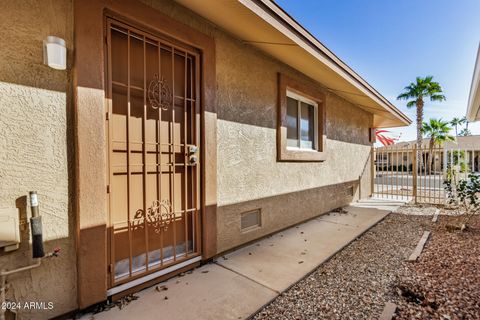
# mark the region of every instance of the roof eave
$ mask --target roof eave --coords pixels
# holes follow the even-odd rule
[[[349,67],[275,3],[269,0],[249,0],[225,1],[204,0],[200,2],[196,0],[176,0],[176,1],[247,43],[261,50],[287,64],[322,84],[332,91],[353,103],[357,106],[374,114],[374,127],[397,127],[410,125],[412,121]],[[282,39],[283,43],[274,43],[277,39]],[[350,89],[342,91],[342,88]],[[259,26],[255,30],[254,26]]]
[[[306,43],[318,50],[322,54],[326,56],[333,64],[354,80],[365,94],[372,94],[379,100],[378,102],[385,107],[388,111],[397,116],[402,121],[404,126],[412,124],[412,120],[397,108],[366,81],[330,50],[324,45],[306,29],[292,17],[282,8],[276,3],[270,0],[239,0],[243,2],[260,2],[266,6],[282,21],[283,21],[302,37]]]
[[[472,122],[480,120],[480,116],[479,112],[480,106],[480,44],[477,51],[477,55],[473,74],[472,79],[470,90],[467,111],[467,120]]]

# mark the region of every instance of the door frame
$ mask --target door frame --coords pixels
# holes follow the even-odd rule
[[[195,230],[200,234],[195,237],[199,240],[198,247],[198,252],[188,259],[183,259],[175,264],[166,266],[162,268],[156,268],[137,275],[132,275],[127,279],[118,282],[114,282],[114,258],[112,245],[113,243],[111,226],[107,225],[107,273],[109,273],[107,285],[107,295],[110,296],[139,285],[188,266],[202,260],[202,213],[204,208],[202,195],[203,191],[201,182],[203,178],[204,168],[203,158],[205,154],[200,154],[200,159],[197,171],[199,175],[198,186],[201,188],[197,192],[199,205],[197,226],[194,226]],[[174,48],[179,48],[184,50],[196,58],[195,65],[199,64],[196,68],[196,72],[201,71],[201,56],[196,52],[198,49],[184,44],[175,39],[169,39],[160,34],[154,34],[134,22],[128,22],[115,17],[107,13],[105,16],[105,36],[107,40],[105,43],[105,87],[110,94],[112,82],[113,80],[109,78],[112,71],[112,66],[109,55],[109,46],[111,46],[108,41],[111,37],[109,34],[113,24],[140,34],[148,35],[149,37],[158,39],[163,44],[170,45]],[[105,99],[106,111],[109,115],[107,118],[106,136],[107,140],[106,146],[107,162],[107,186],[111,186],[112,170],[110,143],[113,128],[110,119],[111,115],[111,97],[107,95]],[[197,97],[199,101],[198,105],[200,109],[198,113],[199,117],[197,125],[199,126],[199,135],[197,138],[201,150],[203,149],[201,123],[202,125],[202,103],[200,97],[201,93],[198,92]],[[107,205],[109,220],[110,220],[111,211],[112,192],[111,188],[107,188]],[[198,88],[202,87],[200,75],[195,77],[198,81]],[[191,134],[197,136],[196,132]],[[197,180],[193,182],[197,185]]]
[[[77,291],[78,307],[82,309],[107,299],[107,269],[108,265],[107,252],[107,225],[108,217],[107,200],[107,180],[108,168],[106,151],[108,127],[105,120],[107,107],[106,98],[105,63],[105,20],[107,16],[135,25],[154,34],[163,34],[200,50],[201,54],[201,88],[200,103],[201,161],[203,165],[200,171],[202,248],[202,261],[210,259],[217,253],[216,182],[216,157],[217,147],[216,134],[215,45],[213,37],[205,34],[135,0],[74,0],[74,36],[75,59],[73,68],[75,119],[74,123],[75,141],[75,197],[77,257]],[[189,14],[186,9],[174,15]]]

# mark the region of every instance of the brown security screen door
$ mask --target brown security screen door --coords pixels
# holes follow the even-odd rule
[[[199,117],[199,55],[195,50],[175,44],[173,39],[168,41],[110,19],[107,21],[108,75],[108,87],[109,109],[107,118],[109,133],[109,227],[110,287],[179,263],[200,255],[200,181],[199,146],[200,140]]]

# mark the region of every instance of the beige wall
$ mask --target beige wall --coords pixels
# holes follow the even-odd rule
[[[326,146],[327,160],[323,162],[277,162],[276,136],[277,106],[277,72],[284,73],[300,81],[311,82],[309,79],[277,61],[266,56],[249,46],[231,38],[223,33],[217,32],[215,39],[217,52],[217,108],[218,112],[217,151],[218,177],[217,181],[218,197],[218,251],[220,252],[293,224],[318,215],[339,206],[349,203],[353,198],[349,197],[346,191],[347,186],[353,185],[358,198],[358,179],[361,174],[369,175],[370,169],[368,162],[371,148],[368,139],[368,130],[372,122],[372,116],[325,89],[326,99],[327,139]],[[262,208],[262,228],[243,234],[240,229],[240,213],[258,208]],[[369,179],[362,179],[362,196],[368,196],[370,192]]]
[[[281,194],[289,193],[357,179],[369,154],[368,133],[371,118],[368,113],[350,105],[344,100],[332,94],[328,94],[326,103],[327,109],[327,160],[323,162],[293,163],[276,161],[277,82],[276,73],[280,72],[295,75],[289,68],[262,55],[248,46],[220,34],[216,37],[217,59],[217,73],[218,89],[217,93],[218,115],[218,205],[221,206]],[[296,78],[306,81],[306,79],[298,74]],[[352,155],[356,156],[357,161],[352,161]]]
[[[65,39],[70,49],[73,41],[72,20],[72,0],[46,0],[42,1],[2,1],[0,5],[0,38],[2,42],[0,49],[0,208],[19,206],[22,220],[30,218],[30,211],[26,209],[28,191],[34,190],[38,191],[47,252],[56,247],[61,247],[60,257],[46,261],[39,268],[8,277],[9,286],[6,295],[8,299],[19,302],[36,301],[54,302],[54,309],[49,311],[19,311],[23,319],[44,319],[50,316],[61,314],[76,308],[76,292],[74,234],[74,217],[69,197],[72,169],[72,158],[71,135],[69,124],[71,116],[71,97],[68,71],[56,71],[42,64],[42,40],[49,35],[59,36]],[[31,260],[31,251],[28,244],[29,234],[26,224],[22,234],[22,244],[20,249],[11,253],[0,253],[0,269],[7,269],[27,265]],[[72,57],[69,49],[69,63]]]
[[[218,212],[217,229],[218,253],[347,203],[359,196],[358,179],[363,172],[362,196],[367,196],[370,190],[368,129],[372,122],[372,115],[354,106],[325,89],[327,97],[327,161],[317,163],[281,163],[276,161],[277,73],[281,72],[301,81],[312,82],[291,68],[269,57],[225,33],[201,18],[168,0],[152,1],[144,2],[175,19],[215,38],[216,53],[217,99],[217,125],[217,196]],[[60,258],[46,262],[41,268],[11,278],[12,285],[6,296],[16,301],[34,300],[55,302],[55,310],[35,315],[40,318],[61,314],[76,308],[76,265],[74,245],[73,179],[72,114],[70,78],[69,71],[57,71],[42,65],[42,40],[48,35],[56,35],[66,39],[68,47],[73,43],[72,2],[67,0],[3,2],[0,9],[0,35],[5,45],[0,47],[0,177],[0,207],[15,206],[16,200],[34,189],[39,192],[48,251],[55,246],[62,246]],[[252,208],[262,208],[262,228],[248,233],[240,233],[240,214]],[[21,251],[0,256],[1,268],[9,268],[29,262],[30,251],[24,244]],[[69,63],[73,60],[70,46]],[[354,195],[348,192],[353,186]]]
[[[373,120],[372,115],[356,107],[331,92],[324,90],[327,96],[327,161],[318,163],[289,163],[276,161],[277,81],[277,73],[281,72],[301,81],[313,83],[300,73],[231,36],[183,8],[166,1],[143,1],[170,16],[214,37],[216,50],[217,98],[217,226],[218,253],[266,234],[320,214],[335,207],[346,204],[353,199],[346,195],[346,186],[354,185],[355,198],[359,196],[358,191],[359,176],[363,174],[361,186],[363,198],[370,194],[370,147],[368,132]],[[245,211],[261,207],[263,224],[261,229],[243,235],[240,230],[240,214]],[[294,199],[308,199],[307,195],[316,198],[312,205],[300,206]],[[336,196],[332,198],[332,192],[337,192]]]

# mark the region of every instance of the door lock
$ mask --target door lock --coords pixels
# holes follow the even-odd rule
[[[198,147],[195,145],[192,145],[188,146],[188,149],[189,163],[193,165],[197,163],[198,161],[198,157],[197,155],[198,151]]]
[[[190,165],[191,164],[196,164],[198,160],[197,156],[193,155],[192,154],[189,158]]]

